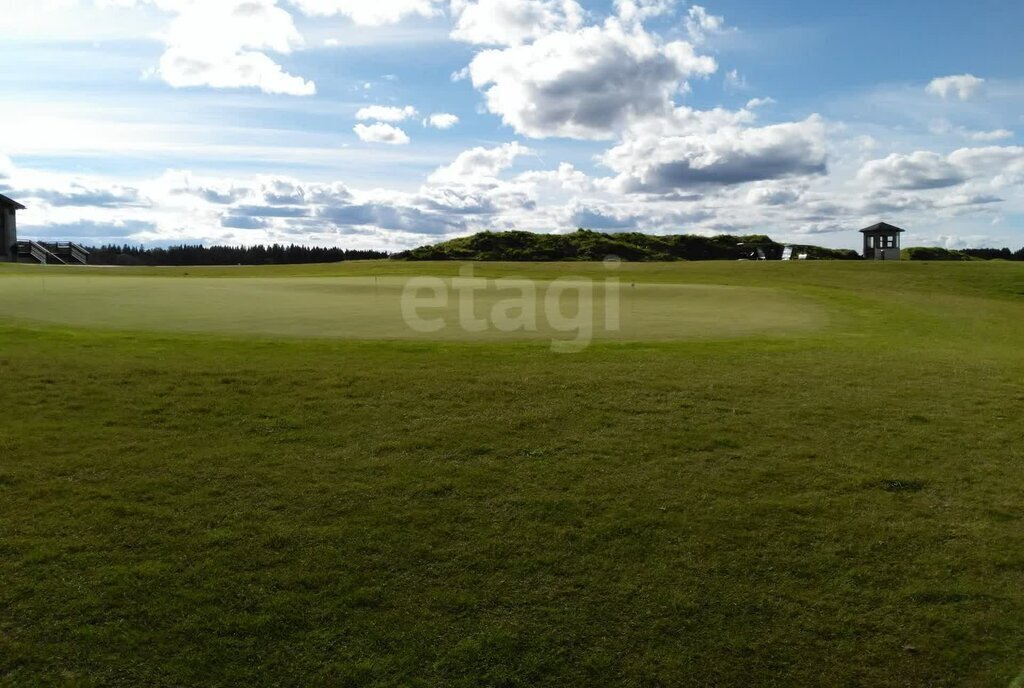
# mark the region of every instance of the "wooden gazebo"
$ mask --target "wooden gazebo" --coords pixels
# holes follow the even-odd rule
[[[905,230],[884,222],[860,230],[864,237],[863,258],[871,260],[901,260],[900,236]]]

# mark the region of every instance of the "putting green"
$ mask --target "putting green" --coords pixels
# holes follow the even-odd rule
[[[711,285],[638,284],[565,279],[553,281],[479,280],[470,296],[461,282],[433,277],[419,284],[406,277],[217,278],[145,277],[40,272],[4,275],[0,280],[0,321],[128,331],[176,332],[306,338],[472,340],[639,340],[720,339],[810,331],[826,322],[825,310],[809,299],[781,289]]]

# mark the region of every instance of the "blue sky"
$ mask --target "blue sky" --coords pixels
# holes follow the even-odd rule
[[[1024,5],[1013,2],[859,2],[709,0],[702,4],[657,0],[50,0],[30,3],[10,0],[4,12],[15,31],[0,42],[0,192],[28,205],[18,221],[23,236],[146,244],[291,242],[395,250],[491,228],[567,232],[578,226],[657,233],[767,233],[781,240],[856,248],[859,228],[883,219],[906,227],[912,244],[1024,246],[1024,49],[1016,33],[1024,23]]]

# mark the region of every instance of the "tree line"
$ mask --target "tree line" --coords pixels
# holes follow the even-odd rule
[[[905,249],[905,254],[910,260],[933,261],[999,260],[1016,261],[1024,261],[1024,247],[1014,253],[1008,248],[997,249],[993,248],[984,248],[953,250],[935,247],[914,247]]]
[[[390,257],[388,252],[274,244],[244,247],[187,245],[153,248],[126,245],[122,246],[110,245],[86,249],[90,252],[89,263],[99,265],[148,266],[202,266],[324,263],[357,260],[384,259]]]

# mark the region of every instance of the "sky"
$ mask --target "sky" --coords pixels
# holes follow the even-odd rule
[[[21,237],[135,245],[287,243],[396,251],[489,229],[567,233],[578,228],[663,234],[767,234],[779,241],[859,248],[861,228],[883,220],[905,228],[904,245],[1024,247],[1024,90],[1024,4],[1014,0],[863,0],[854,4],[803,0],[706,0],[701,4],[667,0],[0,0],[0,192],[28,206],[18,217]]]

